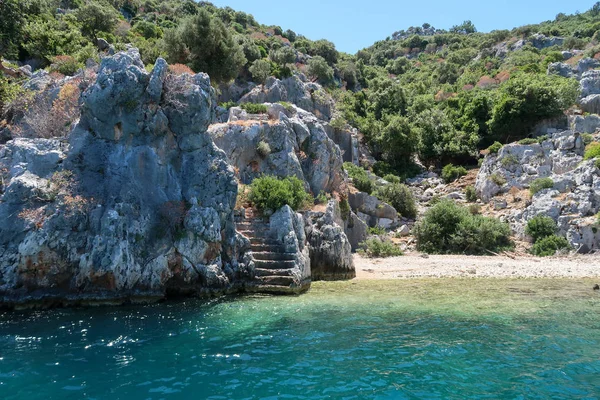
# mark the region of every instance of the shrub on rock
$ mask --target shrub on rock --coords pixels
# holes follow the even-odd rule
[[[389,204],[393,207],[404,217],[414,219],[417,215],[417,206],[413,194],[407,186],[399,183],[392,183],[381,187],[376,190],[375,196],[379,199]]]
[[[467,170],[461,166],[455,166],[452,164],[447,164],[442,170],[442,175],[441,173],[442,178],[446,183],[450,183],[454,181],[467,174]]]
[[[287,177],[283,179],[279,179],[273,176],[263,176],[254,180],[250,187],[249,199],[259,210],[270,210],[275,211],[287,204],[294,210],[298,210],[311,200],[310,194],[306,192],[303,181],[295,177]]]
[[[536,242],[539,240],[555,234],[557,230],[557,226],[555,222],[552,218],[545,216],[539,215],[528,221],[526,228],[525,233],[533,238],[534,242]]]
[[[587,146],[585,151],[584,158],[586,160],[588,160],[600,157],[600,142],[592,142]]]
[[[458,205],[450,200],[440,200],[436,205],[426,212],[421,222],[416,225],[415,232],[418,250],[435,254],[485,254],[489,251],[495,252],[514,247],[510,238],[510,228],[507,224],[495,219],[471,214],[467,208]]]
[[[352,182],[357,189],[362,192],[370,194],[374,191],[375,185],[373,181],[369,177],[367,173],[364,169],[353,164],[348,162],[344,163],[344,169],[352,180]]]
[[[546,189],[550,189],[554,187],[554,181],[550,178],[539,178],[535,180],[530,184],[530,192],[533,196],[534,195],[542,190]]]
[[[268,109],[267,105],[261,104],[249,103],[245,103],[241,105],[242,110],[243,109],[250,114],[266,114]]]

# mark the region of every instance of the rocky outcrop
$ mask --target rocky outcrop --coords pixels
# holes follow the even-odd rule
[[[282,177],[295,176],[307,182],[311,191],[316,195],[323,191],[328,193],[337,190],[344,178],[342,174],[342,157],[340,149],[327,135],[320,121],[312,114],[295,107],[292,114],[279,104],[270,104],[268,113],[278,118],[264,121],[248,121],[244,123],[238,123],[241,114],[231,113],[236,118],[227,124],[217,124],[210,127],[209,133],[218,147],[225,151],[230,162],[237,170],[242,183],[250,183],[256,177],[266,174]]]
[[[595,132],[600,129],[600,116],[592,114],[593,115],[577,116],[573,116],[569,118],[571,127],[574,132],[591,134]]]
[[[524,209],[508,209],[503,217],[510,225],[519,239],[528,239],[525,233],[525,228],[528,221],[538,215],[547,215],[557,222],[559,229],[559,234],[567,238],[573,249],[583,253],[599,250],[600,245],[596,215],[600,210],[600,172],[595,164],[595,160],[583,161],[584,144],[582,138],[577,132],[565,131],[554,135],[540,144],[526,145],[512,144],[504,146],[496,155],[487,155],[476,181],[476,189],[483,202],[492,201],[494,196],[508,192],[511,188],[523,189],[528,188],[533,181],[540,178],[551,178],[552,188],[542,190],[534,194]]]
[[[256,85],[252,83],[242,84],[235,83],[227,87],[221,87],[220,101],[232,101],[242,103],[267,103],[288,102],[295,105],[300,108],[313,114],[318,118],[322,120],[329,121],[333,115],[335,104],[333,100],[318,83],[309,82],[303,74],[296,74],[291,77],[282,80],[272,77],[268,78],[264,85]]]
[[[253,273],[243,261],[244,241],[236,232],[232,214],[238,189],[233,169],[227,162],[226,155],[216,147],[206,131],[213,118],[214,93],[207,74],[168,76],[166,62],[158,59],[151,74],[146,72],[135,48],[103,60],[96,80],[82,95],[81,119],[67,139],[16,139],[0,149],[0,162],[4,167],[4,186],[0,202],[0,302],[4,305],[32,302],[56,302],[60,304],[93,301],[119,302],[163,297],[169,294],[211,294],[232,290]]]
[[[368,226],[373,227],[377,226],[386,229],[392,229],[399,226],[399,217],[397,212],[393,207],[386,203],[381,201],[375,197],[363,192],[350,192],[348,199],[351,208],[355,211],[359,218],[363,220]]]
[[[331,200],[328,204],[325,212],[310,212],[305,215],[306,227],[311,263],[312,280],[340,280],[351,279],[356,276],[352,255],[352,247],[344,231],[344,222],[341,217],[339,206],[336,200]]]
[[[559,181],[558,175],[563,175],[575,169],[583,159],[584,145],[583,140],[579,134],[571,131],[564,131],[554,135],[540,144],[522,145],[515,143],[504,146],[497,154],[488,155],[483,164],[477,177],[476,188],[478,195],[484,202],[488,202],[493,196],[509,190],[514,187],[521,189],[528,187],[531,182],[538,178],[555,177],[555,181]]]

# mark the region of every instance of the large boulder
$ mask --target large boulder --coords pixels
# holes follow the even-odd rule
[[[132,49],[103,59],[95,81],[81,96],[81,118],[67,140],[49,139],[25,139],[13,140],[0,149],[0,162],[4,167],[4,186],[0,194],[0,303],[4,306],[30,302],[55,302],[61,304],[90,301],[122,302],[131,299],[161,298],[169,294],[206,294],[231,290],[253,274],[242,261],[241,244],[232,218],[238,189],[233,169],[228,163],[226,155],[216,146],[206,131],[214,116],[215,95],[206,74],[171,76],[164,60],[158,60],[151,74],[145,71],[137,50]]]
[[[356,212],[359,218],[363,220],[369,227],[380,227],[386,229],[392,229],[399,226],[400,221],[397,211],[390,205],[366,193],[357,191],[355,192],[350,192],[348,199],[351,209]]]
[[[325,212],[312,212],[305,214],[306,227],[311,263],[312,280],[339,280],[352,279],[356,276],[352,255],[352,248],[344,231],[344,222],[341,217],[339,206],[336,200],[331,200],[328,204]]]

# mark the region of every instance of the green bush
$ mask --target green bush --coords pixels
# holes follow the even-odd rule
[[[210,14],[206,9],[202,8],[197,14],[180,20],[178,25],[174,28],[166,31],[163,38],[164,48],[167,54],[167,61],[172,64],[178,63],[188,65],[192,70],[206,72],[214,82],[226,82],[237,77],[241,69],[247,62],[242,46],[238,43],[232,30],[225,25],[221,19]]]
[[[555,234],[557,230],[557,226],[555,222],[552,218],[545,216],[539,215],[528,221],[526,228],[525,233],[533,238],[535,243],[539,240]]]
[[[600,157],[600,143],[598,142],[591,142],[586,148],[584,156],[584,159],[587,160]]]
[[[441,177],[446,183],[450,183],[454,181],[467,174],[467,170],[461,166],[454,166],[453,164],[449,164],[443,167]]]
[[[538,140],[534,138],[527,138],[520,140],[518,143],[521,145],[527,145],[538,144]]]
[[[376,236],[384,235],[386,234],[386,230],[383,228],[379,226],[374,226],[376,227],[369,227],[368,230],[369,235],[378,235]]]
[[[499,186],[502,186],[506,184],[507,182],[506,178],[503,176],[497,173],[495,173],[491,175],[490,174],[489,178],[492,182]]]
[[[393,207],[404,217],[414,219],[417,215],[417,206],[413,195],[409,188],[405,185],[397,183],[392,183],[380,187],[375,191],[375,196],[379,199],[389,204]]]
[[[468,202],[472,202],[472,203],[476,202],[478,198],[477,195],[475,188],[472,186],[467,186],[465,189],[465,193],[466,199]]]
[[[585,146],[587,146],[590,144],[594,141],[593,138],[594,138],[593,135],[586,133],[582,134],[581,136]]]
[[[497,142],[495,142],[487,148],[490,154],[497,154],[499,151],[503,146],[501,143],[496,141]]]
[[[328,198],[327,194],[323,191],[321,191],[317,197],[316,195],[315,202],[317,204],[325,204],[328,202]]]
[[[497,252],[514,247],[510,237],[510,228],[507,224],[495,219],[471,214],[467,208],[458,205],[450,200],[445,199],[440,201],[426,212],[423,218],[415,227],[415,234],[417,242],[417,249],[426,253],[441,254],[485,254],[489,251]]]
[[[553,236],[548,236],[537,241],[533,246],[531,250],[531,253],[537,256],[542,257],[552,256],[556,254],[557,251],[562,250],[570,249],[570,245],[566,238],[555,235],[551,235]]]
[[[399,256],[403,255],[402,250],[390,241],[383,241],[378,238],[372,238],[365,241],[360,244],[361,248],[359,249],[359,253],[368,257],[375,258],[381,258]]]
[[[79,69],[84,67],[84,65],[78,62],[74,57],[68,56],[58,56],[53,58],[51,68],[50,68],[52,72],[57,72],[69,76],[75,75]]]
[[[599,169],[600,169],[600,158],[598,159],[596,159],[595,163],[595,167]]]
[[[344,170],[346,170],[354,185],[359,191],[364,192],[371,195],[375,187],[375,183],[370,179],[367,173],[364,169],[353,164],[348,162],[344,163]]]
[[[273,176],[265,176],[255,179],[250,186],[249,200],[260,210],[270,210],[275,211],[287,204],[296,211],[305,205],[311,200],[311,196],[305,191],[304,182],[296,177],[288,177],[283,179],[279,179]]]
[[[224,108],[228,110],[233,107],[237,107],[237,103],[233,101],[227,101],[229,102],[224,102],[220,104],[219,105],[219,106]]]
[[[386,181],[390,183],[401,183],[401,181],[400,177],[397,176],[392,174],[387,174],[382,178]]]
[[[267,142],[263,141],[260,141],[257,146],[257,152],[262,158],[266,158],[267,157],[271,154],[271,150],[270,146]]]
[[[262,104],[248,103],[242,103],[241,108],[245,110],[247,113],[252,114],[266,114],[268,109],[266,105]]]
[[[550,189],[554,187],[554,181],[550,178],[539,178],[535,180],[530,184],[530,192],[533,196],[534,195],[542,190],[546,189]]]
[[[271,63],[266,60],[259,59],[254,61],[250,67],[249,70],[255,82],[262,84],[267,80],[271,73]]]

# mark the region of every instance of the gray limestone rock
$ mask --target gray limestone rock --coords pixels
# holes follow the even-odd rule
[[[343,227],[344,223],[341,217],[339,207],[336,200],[330,200],[324,213],[317,213],[313,212],[305,214],[307,236],[311,261],[311,272],[313,280],[339,280],[352,279],[356,276],[352,255],[352,248],[344,231]]]
[[[167,64],[159,60],[151,74],[145,71],[136,49],[129,50],[103,59],[96,80],[81,96],[81,118],[67,140],[49,139],[15,139],[0,148],[0,164],[6,167],[5,187],[0,192],[0,302],[9,306],[19,303],[56,301],[60,304],[90,301],[122,302],[132,298],[162,298],[168,293],[205,294],[230,290],[251,277],[244,252],[248,247],[236,233],[232,215],[238,189],[233,170],[223,152],[216,147],[206,131],[214,116],[214,92],[206,74],[173,76],[167,73]]]

